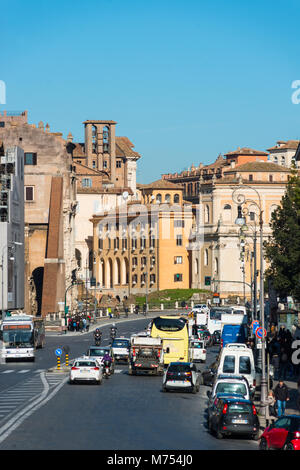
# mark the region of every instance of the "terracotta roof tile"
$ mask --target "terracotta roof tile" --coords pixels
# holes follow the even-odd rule
[[[239,172],[237,173],[244,172],[253,171],[253,172],[257,171],[258,172],[264,171],[266,172],[270,171],[275,172],[288,172],[292,171],[290,169],[274,163],[266,161],[267,162],[261,162],[255,161],[257,162],[248,162],[244,164],[239,165],[224,172],[224,174],[232,173]]]
[[[277,141],[277,145],[266,150],[268,151],[277,150],[279,151],[283,149],[297,149],[300,142],[299,140],[289,140],[287,141]]]
[[[242,155],[268,155],[266,152],[260,151],[255,150],[250,148],[244,147],[242,148],[238,147],[237,150],[226,153],[225,156]]]

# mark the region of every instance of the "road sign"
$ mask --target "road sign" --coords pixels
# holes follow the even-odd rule
[[[262,327],[260,327],[256,329],[255,333],[257,338],[262,338],[264,336],[265,338],[267,334],[266,329],[263,329]]]
[[[255,333],[257,328],[259,328],[259,323],[256,319],[256,321],[253,321],[252,324],[252,328],[254,335]]]
[[[220,294],[218,293],[214,293],[213,296],[213,303],[215,304],[219,304],[220,302]]]
[[[62,354],[62,350],[59,348],[55,350],[56,357],[57,356],[61,356]]]

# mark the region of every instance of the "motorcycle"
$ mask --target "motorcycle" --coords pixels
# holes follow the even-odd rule
[[[106,379],[108,379],[111,374],[110,371],[110,361],[104,361],[103,366],[103,374]]]
[[[111,340],[114,340],[116,337],[116,331],[114,330],[113,329],[110,333]]]
[[[101,335],[97,336],[94,337],[95,342],[95,346],[100,346],[101,342]]]

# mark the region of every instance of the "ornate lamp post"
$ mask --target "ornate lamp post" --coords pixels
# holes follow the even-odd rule
[[[263,213],[261,199],[260,195],[256,189],[248,185],[238,185],[233,191],[232,196],[233,201],[241,207],[241,209],[243,205],[243,215],[245,216],[249,212],[245,204],[249,204],[253,205],[258,209],[259,213],[259,223],[260,245],[260,312],[261,326],[264,333],[265,326],[264,305],[264,284],[263,253]],[[267,392],[266,369],[266,363],[265,338],[263,333],[262,338],[262,367],[261,390],[261,407],[263,412],[263,416],[266,417],[266,404]],[[258,201],[246,197],[241,191],[250,190],[255,192],[257,197]]]

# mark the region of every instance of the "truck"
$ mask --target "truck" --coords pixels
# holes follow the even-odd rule
[[[148,336],[136,335],[132,335],[130,340],[131,344],[129,358],[129,375],[137,375],[137,372],[142,372],[151,375],[158,375],[162,376],[164,371],[163,344],[163,339],[159,337],[153,338]]]
[[[221,347],[225,346],[229,343],[245,343],[247,339],[247,316],[242,314],[222,314],[221,321]]]

